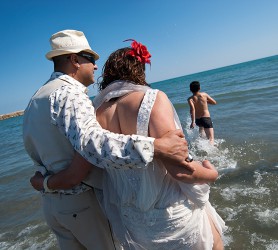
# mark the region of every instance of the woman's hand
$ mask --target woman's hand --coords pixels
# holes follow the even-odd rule
[[[165,165],[166,168],[172,177],[180,181],[187,183],[201,184],[215,182],[218,177],[218,172],[214,166],[207,160],[205,160],[202,162],[195,161],[189,162],[184,161],[183,168],[181,164],[179,166],[175,165],[170,166]],[[189,168],[194,169],[195,169],[193,172],[188,170]]]

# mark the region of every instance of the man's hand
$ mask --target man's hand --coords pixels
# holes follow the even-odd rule
[[[154,143],[155,153],[155,157],[159,159],[167,162],[167,164],[174,165],[184,165],[184,161],[188,156],[188,149],[187,142],[184,137],[184,135],[181,130],[174,130],[167,132],[163,137],[156,139],[155,139]],[[191,167],[191,165],[187,165],[188,170],[193,171],[194,171],[194,167]]]
[[[37,189],[35,190],[39,191],[43,190],[43,185],[44,177],[41,173],[37,171],[34,176],[33,175],[30,179],[30,182],[34,189]]]
[[[195,123],[193,121],[190,126],[190,129],[193,129],[195,127]]]

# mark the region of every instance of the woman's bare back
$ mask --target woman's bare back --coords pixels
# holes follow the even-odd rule
[[[127,135],[136,134],[137,115],[140,107],[141,102],[144,96],[144,92],[133,92],[119,98],[110,100],[110,101],[105,103],[98,109],[96,113],[98,121],[102,127],[112,132],[125,134]]]

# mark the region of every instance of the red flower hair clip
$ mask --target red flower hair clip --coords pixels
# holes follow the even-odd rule
[[[128,40],[124,40],[124,42],[128,41],[132,41],[131,45],[132,49],[132,50],[128,52],[128,54],[134,57],[135,57],[141,62],[145,64],[146,63],[151,64],[150,57],[151,59],[151,55],[148,51],[146,46],[140,43],[139,43],[133,39],[126,39]]]

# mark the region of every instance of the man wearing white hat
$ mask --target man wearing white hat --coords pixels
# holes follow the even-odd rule
[[[159,157],[177,164],[183,165],[183,161],[187,155],[187,145],[180,130],[170,132],[160,139],[149,138],[136,135],[127,136],[111,133],[101,128],[96,119],[95,111],[87,94],[87,87],[94,82],[94,70],[98,70],[95,61],[99,58],[98,54],[92,50],[83,32],[74,30],[63,30],[53,35],[50,39],[52,50],[46,54],[47,59],[54,61],[54,72],[51,77],[32,97],[25,111],[23,129],[23,137],[26,150],[41,173],[45,176],[44,183],[44,191],[42,191],[42,199],[44,214],[48,224],[57,237],[61,249],[69,250],[84,249],[104,250],[115,249],[108,223],[97,201],[92,187],[101,188],[101,169],[108,165],[117,167],[122,164],[131,168],[142,167],[151,162],[154,157]],[[47,182],[51,174],[59,172],[66,168],[72,160],[76,152],[99,168],[93,168],[90,174],[83,171],[75,171],[74,175],[84,175],[85,181],[77,184],[74,188],[56,191],[48,188]]]

